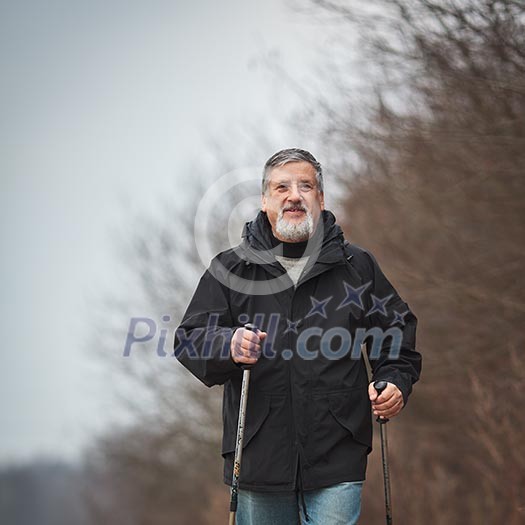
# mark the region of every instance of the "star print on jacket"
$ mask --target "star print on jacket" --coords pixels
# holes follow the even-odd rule
[[[363,310],[364,308],[362,297],[362,295],[372,282],[370,281],[359,287],[355,288],[350,285],[344,280],[343,283],[345,290],[346,296],[337,308],[338,310],[346,306],[351,305],[356,305],[359,309]]]
[[[388,295],[388,296],[383,298],[379,298],[373,294],[370,294],[373,303],[372,308],[367,312],[366,316],[372,315],[373,313],[378,312],[385,317],[389,316],[386,310],[386,303],[392,298],[393,294]]]
[[[291,332],[297,335],[298,333],[298,328],[297,328],[300,322],[299,320],[297,321],[291,321],[288,319],[287,318],[287,323],[288,325],[284,333],[285,334],[289,332]]]
[[[311,296],[310,298],[312,303],[312,307],[306,316],[306,318],[317,314],[327,320],[326,307],[327,305],[332,298],[332,296],[321,301],[319,301]]]
[[[390,324],[391,326],[397,323],[400,323],[403,327],[406,324],[404,318],[408,313],[409,312],[408,310],[402,313],[400,313],[394,310],[394,318]]]

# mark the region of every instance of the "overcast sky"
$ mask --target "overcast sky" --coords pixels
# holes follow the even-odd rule
[[[300,106],[298,95],[269,73],[260,59],[272,55],[299,83],[311,69],[324,39],[316,23],[290,10],[284,0],[129,1],[19,0],[0,2],[0,203],[2,254],[1,259],[0,444],[0,462],[28,460],[42,454],[74,459],[96,430],[105,424],[106,385],[97,382],[90,355],[85,352],[87,302],[109,286],[115,274],[110,228],[122,219],[122,202],[132,211],[151,209],[159,197],[176,191],[179,199],[185,189],[176,186],[179,169],[197,157],[208,136],[219,137],[228,127],[246,122],[272,128],[276,150],[289,135],[284,124],[288,112]]]

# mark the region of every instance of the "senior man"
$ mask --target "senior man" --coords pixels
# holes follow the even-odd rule
[[[276,152],[264,165],[261,212],[244,227],[241,244],[216,256],[201,279],[175,337],[175,356],[198,378],[208,386],[223,384],[223,432],[224,482],[231,484],[243,365],[252,365],[246,420],[237,519],[238,525],[355,524],[359,518],[363,483],[372,441],[372,413],[389,419],[400,413],[421,371],[421,356],[415,349],[416,318],[397,293],[369,252],[347,242],[331,211],[325,210],[322,168],[310,152],[294,148]],[[360,346],[364,342],[371,361],[372,377],[370,381]],[[382,379],[389,384],[379,397],[371,383]],[[244,327],[248,322],[258,327],[253,331]],[[191,349],[180,341],[191,341]]]

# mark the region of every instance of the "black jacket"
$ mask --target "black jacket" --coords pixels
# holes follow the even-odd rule
[[[386,338],[380,348],[380,355],[371,360],[374,380],[387,380],[400,388],[406,403],[414,382],[418,380],[421,367],[421,356],[415,349],[416,318],[391,285],[370,253],[346,242],[332,212],[324,211],[318,228],[320,252],[317,257],[312,255],[296,287],[289,281],[289,287],[283,290],[277,278],[286,273],[270,251],[272,244],[271,228],[265,213],[260,212],[254,221],[247,223],[240,246],[219,254],[202,277],[175,337],[175,355],[192,373],[208,386],[224,383],[222,454],[225,460],[224,481],[231,484],[242,371],[229,357],[229,343],[234,330],[249,321],[270,334],[262,356],[252,370],[249,391],[240,487],[259,491],[279,491],[320,488],[344,481],[365,480],[367,454],[371,451],[372,423],[366,368],[363,359],[352,355],[350,351],[336,360],[338,349],[344,349],[344,333],[351,334],[353,343],[357,329],[379,328],[385,330],[395,327],[402,338],[399,358],[388,356],[392,338]],[[255,282],[275,293],[254,295],[249,282]],[[363,306],[353,291],[369,283],[361,296]],[[285,359],[281,354],[284,349],[294,349],[293,358]],[[389,297],[382,305],[378,300]]]

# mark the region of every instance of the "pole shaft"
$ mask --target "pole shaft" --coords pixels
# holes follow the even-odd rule
[[[243,447],[244,431],[246,416],[246,411],[250,378],[250,368],[245,368],[243,374],[239,415],[237,429],[235,452],[233,470],[233,474],[230,504],[230,517],[229,524],[234,525],[235,521],[235,514],[237,510],[239,481]]]
[[[386,423],[381,423],[380,426],[381,446],[382,456],[382,460],[384,479],[385,505],[386,509],[386,521],[387,525],[392,525],[391,491],[390,490],[390,479],[388,461],[388,447],[387,434]]]

